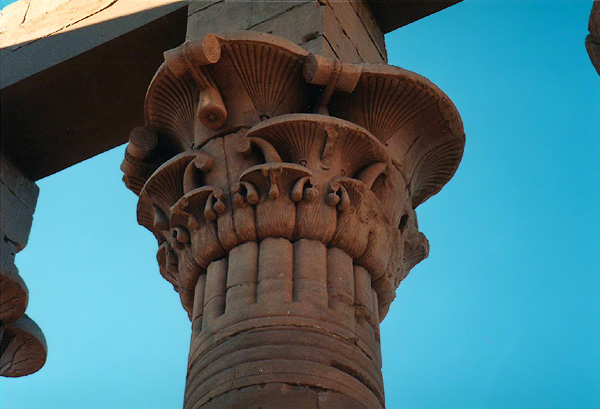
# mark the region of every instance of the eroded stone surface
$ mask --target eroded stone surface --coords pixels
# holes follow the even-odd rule
[[[28,375],[40,369],[45,362],[47,350],[43,334],[39,328],[25,313],[29,298],[28,290],[15,264],[15,255],[26,246],[39,191],[37,185],[25,175],[3,151],[0,157],[0,207],[1,211],[0,236],[0,376],[16,377]]]
[[[185,408],[234,408],[244,401],[244,407],[318,407],[373,408],[384,407],[378,323],[384,318],[400,281],[428,254],[428,242],[418,230],[415,208],[441,189],[454,174],[463,153],[464,135],[459,115],[447,97],[425,78],[399,68],[383,65],[353,65],[311,54],[287,40],[264,34],[249,32],[208,36],[165,53],[165,61],[148,89],[145,107],[146,127],[133,129],[123,166],[125,184],[139,196],[138,221],[155,234],[159,243],[158,258],[161,274],[174,286],[193,324],[185,400]]]
[[[1,323],[0,352],[0,375],[7,377],[19,377],[32,374],[42,368],[46,360],[47,352],[47,347],[45,338],[40,328],[26,315],[22,315],[19,319],[14,322],[7,324]]]

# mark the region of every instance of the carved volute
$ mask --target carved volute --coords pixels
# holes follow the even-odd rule
[[[155,235],[159,243],[158,258],[161,274],[172,283],[193,323],[185,402],[185,408],[237,408],[244,401],[244,408],[311,407],[312,398],[336,408],[384,408],[378,327],[395,295],[395,289],[411,268],[426,257],[430,246],[418,229],[415,208],[437,192],[453,176],[463,153],[464,135],[459,114],[446,95],[422,76],[388,65],[353,65],[311,54],[282,38],[248,31],[240,34],[210,35],[165,53],[165,61],[150,84],[145,103],[146,126],[132,131],[123,166],[125,184],[139,196],[138,221]]]

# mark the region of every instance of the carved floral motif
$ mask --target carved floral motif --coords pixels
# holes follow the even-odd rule
[[[132,131],[123,166],[125,184],[139,196],[138,221],[155,234],[159,243],[158,260],[162,275],[174,286],[194,324],[185,407],[199,407],[219,396],[218,376],[202,375],[200,362],[218,362],[218,354],[206,355],[210,345],[224,349],[228,338],[218,338],[237,325],[270,328],[275,317],[293,317],[295,325],[314,327],[313,320],[334,325],[327,333],[341,332],[340,339],[354,339],[364,357],[354,363],[341,356],[334,362],[318,351],[311,357],[313,365],[329,365],[322,382],[353,401],[369,402],[370,407],[383,406],[378,339],[379,322],[384,318],[400,281],[428,254],[428,242],[417,227],[415,208],[442,188],[456,170],[465,144],[462,124],[454,106],[437,87],[416,74],[391,66],[352,65],[316,56],[278,37],[247,32],[220,36],[210,35],[165,53],[165,60],[150,86],[145,103],[146,125]],[[342,372],[359,383],[355,392],[339,387],[334,380]],[[321,385],[304,379],[299,368],[292,378],[304,385]],[[239,362],[249,365],[249,351]],[[240,379],[239,388],[253,384]],[[273,328],[273,340],[281,335]],[[255,373],[256,380],[267,375]]]

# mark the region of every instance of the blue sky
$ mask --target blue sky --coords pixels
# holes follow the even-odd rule
[[[401,286],[381,329],[387,406],[391,409],[597,409],[600,405],[600,80],[588,59],[584,46],[591,1],[512,1],[470,0],[386,36],[390,62],[428,77],[451,97],[463,117],[468,142],[459,172],[443,191],[418,208],[419,226],[431,242],[430,257],[415,268]],[[3,409],[74,408],[180,408],[182,403],[189,341],[189,322],[172,287],[157,273],[155,238],[135,222],[136,197],[123,186],[119,167],[125,147],[120,147],[40,181],[41,192],[28,247],[17,256],[17,264],[30,290],[29,315],[42,327],[50,347],[47,363],[41,371],[26,378],[2,379],[0,405]]]

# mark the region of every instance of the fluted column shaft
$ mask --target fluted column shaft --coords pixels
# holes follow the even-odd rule
[[[270,237],[258,242],[247,242],[234,247],[226,258],[212,262],[196,286],[192,337],[185,399],[187,408],[219,408],[237,400],[263,407],[279,407],[283,404],[305,405],[309,402],[326,401],[343,403],[343,407],[383,407],[383,400],[376,295],[363,268],[353,265],[351,258],[340,249],[328,248],[320,241],[303,239],[293,242],[284,238]],[[270,392],[265,393],[264,385],[269,385]]]

